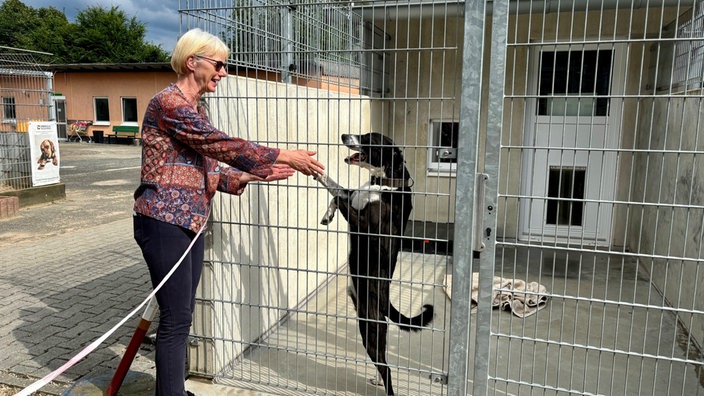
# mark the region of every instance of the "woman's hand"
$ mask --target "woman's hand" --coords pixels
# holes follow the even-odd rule
[[[283,180],[288,178],[292,176],[295,172],[293,168],[288,165],[284,164],[274,164],[272,167],[272,173],[265,178],[263,178],[247,173],[243,173],[240,177],[240,181],[245,183],[253,181],[258,181],[269,182]]]
[[[281,149],[276,161],[278,163],[286,164],[295,170],[300,172],[308,176],[312,175],[315,176],[323,174],[325,169],[324,165],[313,158],[312,158],[316,153],[315,151],[301,150],[291,150]]]

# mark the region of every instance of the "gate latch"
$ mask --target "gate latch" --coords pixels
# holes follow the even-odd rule
[[[474,207],[473,242],[473,252],[479,252],[483,251],[485,246],[483,242],[484,233],[483,226],[483,217],[484,213],[483,211],[485,203],[486,186],[488,179],[488,174],[478,173],[475,178],[474,201]]]

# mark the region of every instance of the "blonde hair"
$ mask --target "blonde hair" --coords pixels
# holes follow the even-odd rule
[[[228,46],[220,39],[214,35],[204,31],[199,28],[194,28],[182,35],[178,40],[171,56],[171,67],[179,75],[187,74],[186,61],[191,56],[203,56],[207,57],[220,56],[227,59],[230,52]]]

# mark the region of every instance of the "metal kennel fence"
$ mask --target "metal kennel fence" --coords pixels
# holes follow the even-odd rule
[[[389,327],[387,356],[398,395],[516,394],[657,395],[703,394],[701,344],[704,338],[701,265],[704,210],[701,167],[702,83],[704,79],[704,5],[701,0],[417,1],[320,2],[245,0],[181,0],[183,30],[198,26],[221,36],[232,48],[230,76],[209,99],[211,118],[224,130],[265,144],[316,150],[329,175],[345,186],[359,186],[370,178],[368,172],[343,163],[350,151],[340,143],[340,133],[382,132],[402,148],[406,166],[413,177],[413,210],[391,289],[391,300],[404,314],[416,315],[423,304],[434,304],[436,317],[429,327],[413,334]],[[219,196],[214,206],[190,352],[190,372],[223,383],[280,394],[381,395],[384,389],[372,382],[376,372],[362,346],[355,312],[347,295],[346,262],[349,232],[341,215],[328,227],[318,224],[330,197],[314,180],[299,175],[279,184],[253,183],[241,197]]]
[[[45,121],[50,120],[53,75],[41,70],[38,63],[50,54],[0,46],[0,97],[2,101],[2,116],[0,124],[0,192],[17,190],[32,187],[30,148],[29,138],[27,134],[28,125],[29,121]]]

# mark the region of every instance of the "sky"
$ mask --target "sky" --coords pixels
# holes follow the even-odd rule
[[[79,11],[91,6],[100,6],[107,9],[116,6],[130,18],[134,17],[146,27],[145,41],[161,46],[166,52],[171,53],[179,34],[179,27],[178,0],[20,0],[27,6],[37,8],[52,6],[64,13],[70,22],[75,22],[75,18]]]

